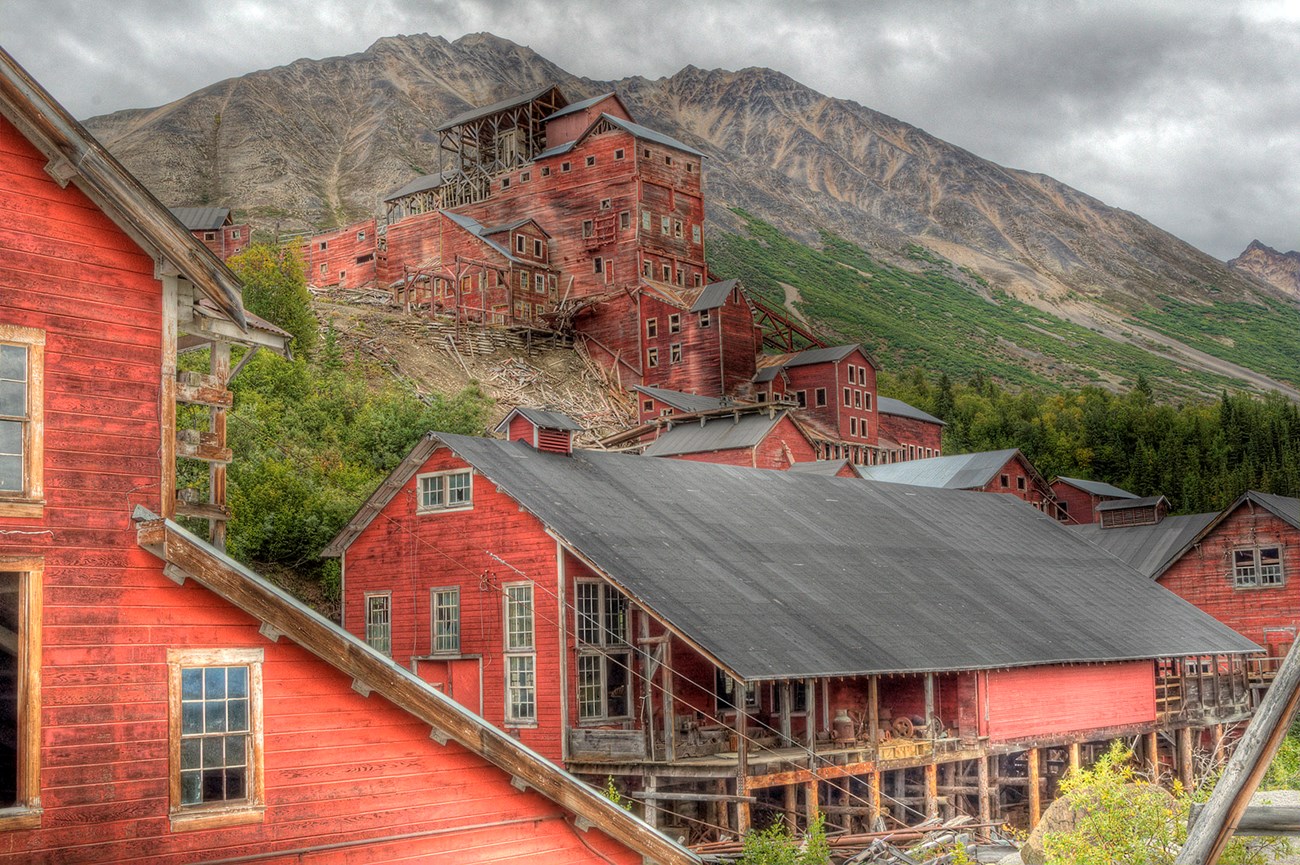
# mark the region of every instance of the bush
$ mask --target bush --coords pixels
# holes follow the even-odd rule
[[[824,826],[824,815],[818,815],[809,826],[802,839],[791,835],[779,819],[766,829],[750,831],[745,837],[741,856],[737,865],[826,865],[830,860],[830,849],[826,838]]]

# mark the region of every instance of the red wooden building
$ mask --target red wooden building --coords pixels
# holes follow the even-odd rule
[[[817,449],[793,413],[770,406],[710,413],[696,418],[666,419],[653,442],[642,451],[642,455],[761,468],[785,470],[798,463],[808,463],[817,460]]]
[[[177,352],[200,346],[228,362],[231,344],[285,350],[285,335],[246,316],[233,275],[10,58],[0,50],[0,414],[0,605],[5,648],[0,696],[0,861],[17,863],[254,861],[271,863],[430,862],[694,862],[698,860],[605,799],[162,516],[183,512],[174,484],[178,455],[221,465],[233,458],[224,441],[224,416],[203,432],[176,429],[177,401],[218,409],[230,405],[229,368],[204,376],[176,373]],[[193,512],[216,519],[219,502]]]
[[[942,432],[946,422],[900,400],[879,396],[876,401],[879,418],[879,458],[877,462],[886,463],[917,459],[926,459],[942,456]]]
[[[243,251],[251,241],[251,227],[248,223],[235,224],[230,208],[218,207],[175,207],[170,210],[192,234],[223,262]]]
[[[1086,524],[1098,522],[1100,517],[1097,507],[1106,502],[1138,499],[1136,495],[1115,486],[1102,482],[1059,476],[1052,482],[1051,486],[1058,503],[1058,510],[1061,520],[1073,524]]]
[[[864,466],[860,471],[862,477],[875,482],[947,489],[977,491],[1012,495],[1055,517],[1059,517],[1052,489],[1041,475],[1017,448],[921,459],[886,465]]]
[[[1064,768],[1085,758],[1092,744],[1117,736],[1141,736],[1148,759],[1190,775],[1199,730],[1248,717],[1250,705],[1242,657],[1256,646],[1055,523],[1006,497],[865,483],[859,480],[560,448],[539,451],[528,443],[543,428],[563,425],[521,412],[510,424],[512,442],[431,433],[414,449],[324,552],[344,560],[344,626],[538,751],[597,782],[611,775],[645,805],[649,820],[697,838],[745,829],[757,809],[776,809],[795,822],[820,809],[836,824],[858,828],[880,816],[906,823],[955,811],[1034,821]]]
[[[301,247],[307,281],[314,286],[338,286],[344,288],[356,288],[374,285],[376,278],[377,223],[375,219],[366,219],[338,229],[317,234],[303,240]]]

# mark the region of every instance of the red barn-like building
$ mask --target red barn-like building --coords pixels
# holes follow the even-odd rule
[[[894,464],[861,467],[860,474],[866,479],[875,482],[958,490],[968,490],[1012,495],[1053,516],[1058,517],[1055,499],[1050,486],[1017,448],[914,460]]]
[[[1115,486],[1101,482],[1060,476],[1053,481],[1051,486],[1058,503],[1058,512],[1062,521],[1077,524],[1086,524],[1098,522],[1100,517],[1097,507],[1103,503],[1138,499],[1136,495]]]
[[[0,50],[0,317],[0,621],[5,639],[0,687],[0,862],[318,862],[699,862],[694,856],[267,583],[163,516],[181,512],[175,486],[177,456],[223,465],[232,459],[220,425],[192,436],[176,433],[177,401],[218,409],[230,405],[229,367],[206,376],[176,373],[177,351],[199,347],[228,362],[232,344],[286,351],[284,334],[244,313],[234,276],[20,68]],[[215,516],[221,504],[196,512]]]
[[[223,262],[243,251],[251,241],[251,227],[248,223],[236,224],[229,208],[219,207],[177,207],[170,210],[191,233]]]
[[[864,483],[859,480],[594,451],[544,452],[521,430],[511,442],[431,433],[413,450],[325,551],[344,560],[344,626],[539,752],[598,782],[612,775],[646,805],[649,820],[698,837],[701,823],[743,832],[754,801],[784,810],[792,824],[821,808],[848,829],[885,814],[904,824],[941,813],[1036,820],[1057,776],[1095,743],[1120,735],[1141,735],[1148,759],[1189,774],[1199,729],[1250,715],[1242,656],[1256,646],[1040,514],[1005,497]],[[1203,655],[1222,659],[1221,685],[1165,700],[1169,677]],[[1163,732],[1180,743],[1173,752],[1158,740]],[[1069,623],[1069,628],[1026,627],[1032,623]]]

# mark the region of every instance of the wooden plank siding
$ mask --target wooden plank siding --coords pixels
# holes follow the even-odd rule
[[[795,463],[817,460],[817,449],[787,414],[780,419],[758,444],[753,447],[673,455],[669,458],[700,462],[717,463],[766,469],[785,470]]]
[[[1262,647],[1277,649],[1293,642],[1300,623],[1300,531],[1266,510],[1246,504],[1241,505],[1158,577],[1159,583]],[[1235,588],[1233,570],[1233,551],[1277,546],[1281,551],[1282,585]]]
[[[942,426],[927,421],[878,411],[878,437],[898,444],[903,452],[901,460],[926,458],[942,456]]]
[[[331,231],[316,234],[304,240],[301,246],[307,281],[316,286],[337,286],[348,289],[369,286],[375,284],[377,273],[376,253],[377,249],[376,219],[371,218]]]
[[[1031,739],[1035,737],[1156,722],[1155,667],[1150,660],[1092,665],[1062,665],[991,671],[981,674],[980,715],[980,733],[997,742]]]

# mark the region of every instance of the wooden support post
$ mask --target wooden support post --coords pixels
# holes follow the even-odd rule
[[[644,800],[644,821],[653,828],[658,828],[658,807],[656,804],[656,799],[651,795]],[[646,793],[651,794],[656,793],[656,780],[654,776],[649,774],[644,777],[643,788]]]
[[[747,718],[745,686],[743,681],[735,680],[735,697],[737,717],[737,747],[736,792],[737,797],[744,797],[748,795],[748,757],[749,745],[747,733]],[[743,837],[750,830],[750,803],[742,798],[738,798],[736,828],[738,834]]]
[[[1081,747],[1079,742],[1075,741],[1070,743],[1069,748],[1069,770],[1077,772],[1081,767]]]
[[[643,665],[642,679],[644,688],[643,693],[643,724],[646,737],[646,753],[652,763],[655,759],[655,736],[653,718],[653,681],[655,669],[656,648],[643,653]],[[643,610],[638,610],[638,630],[639,638],[642,643],[648,640],[650,635],[649,628],[650,616]]]
[[[783,681],[775,686],[779,688],[780,702],[780,724],[781,746],[787,747],[793,744],[792,731],[792,720],[791,713],[793,698],[793,687],[791,682]]]
[[[990,824],[993,818],[990,796],[990,780],[989,761],[996,758],[980,757],[977,762],[977,781],[979,789],[978,798],[979,823]]]
[[[1158,782],[1161,771],[1159,755],[1159,736],[1157,731],[1152,731],[1145,735],[1145,760],[1153,782]]]
[[[210,374],[222,388],[228,388],[230,379],[231,343],[214,340],[211,345],[210,356]],[[218,462],[209,463],[209,503],[222,508],[226,505],[226,464]],[[226,428],[227,424],[226,409],[222,406],[210,406],[209,411],[209,431],[213,433],[219,447],[226,447],[227,439]],[[212,545],[219,550],[224,550],[226,542],[226,520],[209,518],[209,534]]]
[[[1177,751],[1178,777],[1187,791],[1194,789],[1193,764],[1193,739],[1191,727],[1184,727],[1177,730]]]
[[[806,820],[809,825],[815,820],[821,809],[820,800],[819,781],[815,779],[805,784],[805,802]]]
[[[869,814],[870,824],[867,831],[874,831],[882,819],[881,804],[881,791],[883,780],[882,773],[878,771],[873,771],[870,776]]]
[[[1224,725],[1221,723],[1216,723],[1212,728],[1212,732],[1214,744],[1213,749],[1213,765],[1212,769],[1216,770],[1221,767],[1224,757]]]
[[[924,690],[924,702],[926,733],[927,737],[933,738],[937,734],[934,728],[935,712],[935,685],[933,673],[926,673],[925,677]]]
[[[954,818],[956,811],[953,790],[955,786],[955,763],[950,762],[941,765],[939,769],[944,792],[944,801],[941,807],[942,815],[945,820]]]
[[[179,325],[178,319],[181,314],[178,277],[164,275],[161,280],[161,354],[159,406],[160,420],[160,472],[159,515],[170,518],[175,515],[176,493],[176,454],[175,445],[177,416],[176,407],[177,381],[176,357]]]
[[[906,770],[895,770],[889,773],[892,789],[890,809],[901,823],[908,826],[907,812],[903,807],[907,797],[906,784]]]
[[[783,803],[784,819],[787,830],[793,833],[797,831],[797,805],[798,787],[794,784],[787,784],[782,788],[783,792]]]
[[[815,752],[818,726],[817,683],[816,679],[806,679],[804,685],[806,693],[806,744],[810,752]]]
[[[938,816],[937,774],[937,766],[933,763],[927,763],[924,768],[924,814],[927,819],[932,819]]]
[[[676,759],[676,730],[674,685],[672,665],[672,645],[670,637],[662,646],[663,656],[663,662],[661,667],[663,691],[662,695],[663,707],[663,718],[666,760],[671,763]]]
[[[729,806],[727,802],[720,800],[717,815],[717,824],[720,830],[725,833],[729,831]],[[716,794],[719,796],[728,796],[726,779],[720,779],[716,781]]]
[[[1029,828],[1032,829],[1040,821],[1042,810],[1040,756],[1040,749],[1032,748],[1026,752],[1028,775]]]
[[[873,755],[877,752],[879,741],[879,694],[878,684],[879,676],[871,675],[868,681],[868,732]]]

